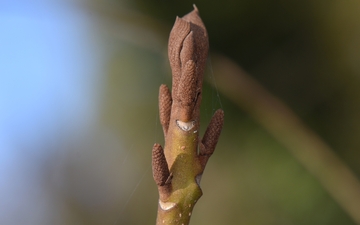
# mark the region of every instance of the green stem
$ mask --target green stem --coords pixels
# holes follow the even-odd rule
[[[169,37],[169,57],[172,70],[173,80],[173,84],[171,94],[169,88],[165,85],[161,85],[159,92],[159,101],[160,121],[163,128],[165,139],[165,152],[159,144],[155,144],[153,148],[153,158],[152,160],[154,180],[158,186],[159,194],[157,225],[171,224],[176,225],[188,225],[195,204],[202,195],[202,191],[200,187],[200,180],[207,161],[214,151],[223,125],[223,120],[224,114],[222,110],[218,110],[214,115],[208,127],[202,140],[199,140],[200,116],[200,108],[203,76],[208,50],[208,39],[205,27],[201,20],[197,9],[195,6],[193,11],[182,18],[177,18]]]

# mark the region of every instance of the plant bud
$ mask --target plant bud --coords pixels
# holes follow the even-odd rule
[[[203,80],[203,75],[208,54],[209,45],[207,31],[199,15],[198,9],[194,6],[194,10],[188,14],[181,18],[177,17],[174,25],[170,33],[168,48],[169,49],[168,54],[173,77],[172,94],[174,103],[179,105],[179,117],[182,121],[187,122],[194,119],[193,116],[198,113],[194,113],[196,103],[201,100],[201,92]]]

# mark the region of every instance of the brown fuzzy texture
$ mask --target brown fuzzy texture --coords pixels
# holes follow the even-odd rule
[[[181,67],[182,69],[183,67],[183,62],[186,62],[190,60],[194,60],[195,57],[194,56],[195,52],[194,54],[195,48],[194,43],[195,43],[194,39],[194,35],[193,31],[190,31],[190,32],[185,38],[183,41],[183,48],[181,49],[180,56],[180,61],[182,62]],[[191,26],[190,27],[191,29]]]
[[[223,110],[220,109],[215,112],[205,132],[204,136],[202,140],[202,144],[203,144],[205,148],[201,149],[200,147],[200,154],[203,155],[211,155],[214,151],[220,135],[223,126],[224,120],[224,114]]]
[[[172,84],[173,90],[173,94],[175,90],[176,91],[177,86],[178,86],[181,75],[181,66],[180,53],[183,47],[183,41],[190,32],[190,23],[189,23],[182,19],[178,17],[177,17],[174,25],[171,32],[170,33],[168,51],[168,55],[172,71],[173,79]]]
[[[193,60],[188,60],[190,61],[187,61],[184,67],[182,76],[181,76],[179,85],[178,86],[177,99],[179,102],[181,106],[181,115],[180,119],[185,122],[191,121],[197,97],[197,89],[196,70],[196,66]]]
[[[155,181],[158,186],[164,186],[169,181],[170,175],[167,162],[162,148],[160,144],[154,144],[152,152],[152,167],[153,177]]]
[[[170,118],[171,109],[172,101],[171,94],[169,88],[165,85],[164,84],[160,86],[159,93],[159,110],[160,122],[163,128],[164,136],[166,136],[168,130]]]
[[[169,59],[173,77],[172,94],[174,103],[175,111],[179,113],[178,118],[179,119],[185,122],[198,119],[199,114],[199,110],[200,102],[196,104],[198,100],[201,100],[201,93],[204,69],[206,64],[209,46],[207,32],[205,27],[199,15],[197,8],[195,7],[193,11],[181,18],[177,17],[174,25],[170,33],[168,48]]]
[[[198,9],[194,6],[194,10],[183,17],[182,19],[189,22],[190,24],[190,28],[193,33],[194,39],[194,50],[191,51],[195,53],[192,57],[192,58],[195,62],[197,66],[196,68],[197,70],[196,75],[197,73],[197,78],[198,86],[201,90],[203,80],[203,76],[205,67],[206,64],[209,47],[208,35],[205,26],[200,17]]]
[[[179,85],[178,86],[177,99],[180,100],[181,104],[184,106],[194,105],[194,101],[196,97],[196,78],[195,80],[196,65],[193,60],[188,60],[190,61],[187,61],[184,67],[182,76],[181,76]]]

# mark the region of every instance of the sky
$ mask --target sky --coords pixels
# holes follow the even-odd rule
[[[46,223],[43,216],[50,208],[39,182],[40,176],[38,172],[48,159],[57,154],[57,148],[48,147],[53,144],[59,142],[62,137],[78,132],[91,125],[96,117],[99,100],[99,92],[101,85],[102,55],[92,19],[85,11],[68,1],[42,1],[10,0],[0,2],[0,174],[0,224],[9,224],[38,224]],[[29,209],[33,210],[30,214]]]

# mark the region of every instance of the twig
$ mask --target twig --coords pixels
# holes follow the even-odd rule
[[[189,224],[190,219],[194,205],[202,195],[200,180],[208,160],[214,151],[222,129],[224,114],[222,110],[216,111],[201,141],[199,141],[200,115],[200,107],[202,96],[203,75],[208,52],[208,39],[206,29],[199,15],[198,9],[194,5],[194,10],[181,18],[177,17],[169,37],[168,54],[172,71],[173,80],[171,93],[166,85],[160,85],[159,98],[160,121],[163,128],[165,140],[165,150],[158,144],[154,144],[152,154],[153,176],[158,187],[159,199],[157,225],[164,224],[185,225]]]
[[[252,79],[249,75],[233,62],[224,56],[216,56],[213,61],[214,71],[221,71],[221,76],[217,76],[217,85],[220,91],[240,107],[247,111],[260,124],[293,154],[293,155],[307,170],[319,180],[322,185],[328,192],[357,224],[360,224],[360,183],[358,179],[348,166],[339,159],[330,147],[298,118],[295,113],[277,98],[262,87],[259,83]]]

